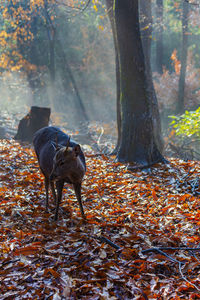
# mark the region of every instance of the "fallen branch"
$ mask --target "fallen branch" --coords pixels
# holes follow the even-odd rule
[[[117,250],[121,250],[121,247],[117,245],[105,237],[104,236],[101,236],[97,237],[93,237],[104,243],[106,243]]]
[[[155,252],[159,250],[175,250],[190,251],[200,251],[200,247],[196,248],[180,247],[154,247],[156,248],[145,249],[147,250],[142,250],[142,253]]]
[[[161,248],[150,248],[152,249],[142,250],[143,255],[144,254],[150,252],[157,252],[164,256],[168,258],[172,261],[179,264],[180,262],[180,264],[184,264],[184,263],[177,260],[172,257],[161,250],[159,249]]]
[[[184,280],[199,291],[200,291],[200,289],[194,284],[187,279],[184,275],[182,271],[182,265],[183,264],[179,263],[179,271],[183,280]]]
[[[165,256],[171,260],[172,261],[176,263],[178,263],[179,269],[179,271],[183,280],[184,280],[192,286],[199,291],[200,291],[200,289],[194,284],[187,279],[184,275],[182,271],[182,269],[185,264],[186,263],[177,260],[170,256],[161,250],[173,250],[190,251],[200,251],[200,248],[196,248],[180,247],[160,247],[158,248],[152,248],[140,251],[143,253],[143,254],[151,252],[156,252],[160,253],[160,254]]]

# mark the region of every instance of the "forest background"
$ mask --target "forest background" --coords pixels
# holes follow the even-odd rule
[[[113,38],[105,2],[96,0],[88,1],[41,1],[5,1],[1,3],[0,37],[1,51],[0,67],[1,75],[0,81],[1,95],[0,103],[2,112],[6,110],[15,115],[17,122],[32,105],[47,106],[52,108],[52,119],[54,123],[62,123],[66,128],[75,130],[80,128],[80,122],[86,121],[93,122],[100,122],[103,127],[111,128],[112,133],[115,137],[116,104],[115,56]],[[151,61],[152,73],[155,86],[164,132],[170,122],[169,116],[187,110],[197,110],[200,100],[199,81],[200,77],[199,66],[199,33],[200,29],[199,18],[199,6],[197,2],[173,1],[168,0],[162,1],[151,1],[151,15],[146,16],[140,13],[141,29],[141,36],[147,35],[151,42]],[[183,105],[179,108],[180,96],[181,58],[187,65],[185,78],[181,80],[185,82],[184,87]],[[187,3],[187,24],[185,24],[183,3]],[[140,1],[141,8],[148,3]],[[183,49],[186,54],[184,59]]]

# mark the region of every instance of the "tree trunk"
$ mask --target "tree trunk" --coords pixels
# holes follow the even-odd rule
[[[187,63],[188,42],[188,19],[189,5],[187,1],[183,1],[182,23],[182,44],[181,63],[181,67],[179,80],[178,97],[177,111],[178,113],[182,113],[184,110],[184,98],[185,82]]]
[[[48,28],[47,29],[47,33],[49,44],[49,61],[48,65],[50,76],[51,84],[54,88],[55,80],[55,30]]]
[[[163,73],[163,0],[156,0],[156,25],[157,29],[156,42],[156,68],[158,73],[161,74]],[[186,0],[182,0],[184,1]]]
[[[138,4],[138,0],[114,0],[114,13],[117,41],[117,47],[119,56],[120,76],[120,86],[121,88],[120,99],[122,110],[122,136],[120,146],[117,157],[118,161],[131,163],[135,162],[144,165],[149,165],[156,162],[163,161],[164,159],[159,150],[162,146],[158,144],[159,139],[161,142],[161,137],[156,137],[156,132],[155,125],[160,122],[154,119],[159,116],[157,116],[153,113],[155,105],[152,92],[152,88],[150,82],[147,78],[147,74],[145,68],[145,64],[139,27]]]
[[[50,108],[42,107],[32,106],[30,110],[26,116],[22,119],[20,120],[17,133],[14,138],[14,139],[22,141],[32,142],[32,139],[35,132],[41,128],[49,125],[50,114],[51,112]]]
[[[106,0],[106,4],[110,21],[113,34],[113,38],[115,51],[115,61],[116,81],[116,100],[117,124],[117,132],[118,136],[116,146],[112,154],[117,154],[119,147],[121,139],[121,113],[120,94],[120,80],[119,63],[119,59],[117,47],[117,40],[114,22],[113,7],[114,0]]]
[[[26,60],[36,67],[35,69],[25,69],[29,86],[31,90],[32,94],[31,104],[35,105],[37,103],[43,88],[41,82],[39,74],[38,67],[40,65],[38,49],[37,45],[38,41],[36,37],[38,32],[38,17],[34,16],[30,25],[31,25],[31,31],[33,34],[33,40],[29,41],[28,46],[28,51],[27,49],[21,41],[19,37],[18,38],[17,43],[18,49],[21,55],[26,58]]]
[[[156,144],[158,145],[160,152],[162,152],[164,143],[162,138],[161,131],[161,125],[160,116],[159,112],[157,99],[152,77],[151,60],[151,52],[152,30],[152,4],[151,0],[141,0],[139,1],[140,7],[140,30],[145,61],[146,74],[149,86],[149,90],[151,94],[152,104],[152,108],[154,127],[153,125],[154,130],[154,134],[156,139]]]
[[[47,27],[47,31],[49,42],[49,55],[50,61],[49,66],[51,82],[52,91],[52,95],[54,95],[55,72],[55,42],[57,42],[58,46],[57,50],[62,61],[62,66],[65,73],[67,71],[75,93],[76,95],[76,106],[80,122],[84,121],[84,122],[89,120],[89,118],[83,102],[78,89],[75,78],[66,58],[66,56],[59,38],[57,40],[55,39],[56,33],[56,29],[49,15],[48,10],[48,2],[49,1],[45,0],[44,13],[46,19]]]
[[[68,75],[73,87],[73,90],[75,94],[75,103],[78,115],[80,122],[87,122],[89,121],[89,117],[81,96],[80,95],[78,87],[74,76],[65,54],[61,41],[58,39],[57,38],[58,50],[57,48],[59,58],[61,62],[63,73],[64,74],[67,72]],[[65,84],[66,82],[64,81],[63,83]]]
[[[140,29],[142,41],[142,44],[145,58],[146,68],[148,74],[151,74],[151,51],[152,31],[152,17],[151,0],[141,0],[139,1],[140,13]]]
[[[49,67],[51,83],[52,84],[54,85],[55,79],[55,41],[56,29],[54,25],[53,24],[48,12],[48,4],[47,0],[45,0],[44,3],[44,13],[46,21],[47,34],[49,43]]]

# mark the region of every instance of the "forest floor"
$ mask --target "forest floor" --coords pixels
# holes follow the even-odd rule
[[[103,155],[97,156],[91,151],[86,151],[87,172],[83,184],[82,192],[84,209],[87,219],[87,223],[82,221],[77,201],[73,192],[70,187],[66,187],[57,223],[53,221],[54,207],[52,200],[48,214],[44,208],[45,196],[43,178],[39,170],[35,155],[31,147],[23,146],[12,140],[0,140],[0,147],[1,158],[0,165],[0,299],[55,299],[85,299],[89,300],[108,299],[200,299],[200,188],[199,183],[200,163],[196,161],[185,162],[178,159],[169,159],[169,164],[157,164],[148,171],[138,171],[132,174],[124,165],[114,162],[114,158]]]

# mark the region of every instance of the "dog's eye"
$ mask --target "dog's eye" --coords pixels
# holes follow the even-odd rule
[[[63,161],[62,161],[58,164],[61,166],[63,166],[65,162]]]

